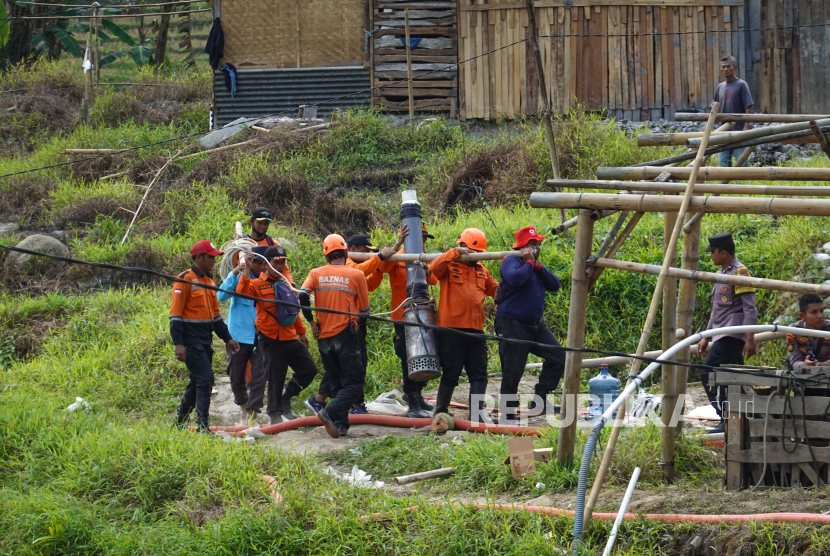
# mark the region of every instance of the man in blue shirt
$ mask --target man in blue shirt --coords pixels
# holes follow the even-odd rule
[[[263,405],[266,382],[266,371],[262,355],[256,348],[256,310],[254,301],[237,297],[229,293],[218,292],[219,301],[231,300],[227,322],[231,337],[239,343],[240,349],[235,355],[228,351],[229,358],[227,369],[235,403],[239,406],[243,419],[247,422],[252,422],[257,419]],[[220,288],[231,293],[236,291],[241,272],[238,265],[226,278]],[[264,269],[264,258],[256,256],[246,257],[252,278],[258,278]],[[264,256],[267,245],[253,247],[252,252]],[[246,371],[249,361],[251,365],[251,380],[246,389]]]
[[[535,390],[535,395],[541,398],[541,405],[535,399],[531,411],[538,414],[554,409],[547,404],[547,395],[556,389],[564,373],[565,354],[556,338],[543,320],[546,292],[556,292],[560,286],[560,280],[539,262],[540,248],[545,236],[540,236],[532,225],[515,232],[516,243],[512,249],[520,251],[503,259],[500,269],[501,279],[499,290],[496,295],[497,310],[495,321],[495,331],[499,337],[531,341],[548,345],[553,349],[516,344],[500,341],[499,350],[502,372],[499,406],[501,423],[515,423],[518,406],[518,388],[527,360],[528,352],[541,357],[544,361]]]

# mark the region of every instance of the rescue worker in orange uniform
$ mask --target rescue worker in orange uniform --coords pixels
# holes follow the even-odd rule
[[[482,410],[487,383],[487,352],[486,341],[483,336],[484,322],[483,302],[486,296],[493,297],[496,293],[498,284],[481,263],[460,261],[460,255],[486,251],[487,241],[485,234],[477,228],[468,228],[462,232],[457,242],[460,246],[450,250],[433,261],[430,266],[433,276],[440,282],[440,298],[437,325],[479,335],[481,339],[438,329],[437,338],[443,374],[440,380],[434,414],[447,413],[454,389],[457,385],[462,369],[466,369],[470,384],[470,420],[478,420]]]
[[[296,396],[312,382],[317,373],[317,368],[308,348],[309,342],[306,336],[306,329],[296,312],[293,322],[284,324],[280,322],[277,304],[257,301],[256,306],[257,316],[256,325],[258,332],[258,347],[264,358],[268,379],[268,399],[267,412],[273,425],[298,417],[291,409],[291,399]],[[251,279],[244,269],[247,263],[244,259],[239,263],[244,272],[237,287],[237,292],[267,300],[273,301],[277,299],[277,287],[286,283],[283,278],[287,257],[285,249],[277,245],[267,248],[264,256],[268,263],[259,278]],[[293,371],[293,378],[283,390],[289,366]]]
[[[212,367],[212,334],[214,333],[226,343],[232,353],[238,353],[240,345],[232,338],[220,312],[216,291],[203,286],[217,287],[211,274],[215,264],[215,257],[223,254],[208,240],[197,241],[191,249],[192,267],[178,276],[183,282],[174,282],[169,316],[171,337],[175,348],[175,357],[186,364],[190,378],[177,412],[176,425],[183,428],[191,412],[195,408],[198,427],[201,432],[209,432],[209,407],[214,378]]]
[[[397,321],[394,327],[393,347],[401,363],[403,384],[403,400],[408,404],[407,417],[418,418],[428,418],[435,406],[423,399],[422,392],[427,382],[409,380],[405,333],[406,326],[397,322],[402,322],[405,308],[402,304],[408,296],[406,289],[407,283],[406,262],[386,262],[381,268],[382,272],[388,274],[391,290],[391,308],[394,309],[389,319]],[[422,224],[421,230],[424,247],[428,238],[434,240],[434,236],[430,234],[425,224]],[[433,285],[438,284],[438,280],[432,275],[428,266],[426,270],[428,284]],[[409,232],[408,227],[402,225],[398,243],[402,243]],[[397,252],[404,253],[403,248]]]
[[[328,262],[326,266],[313,269],[303,283],[299,296],[300,304],[310,308],[310,294],[314,294],[316,308],[330,309],[351,314],[318,312],[315,319],[310,309],[303,309],[304,316],[311,323],[325,371],[330,381],[333,400],[317,414],[330,436],[334,438],[347,434],[349,427],[348,412],[361,398],[365,384],[366,362],[363,356],[359,329],[365,325],[370,306],[367,281],[363,272],[347,266],[347,243],[341,235],[333,234],[326,237],[323,243],[323,252]]]
[[[391,248],[379,249],[372,244],[370,236],[363,234],[358,234],[350,237],[347,243],[348,253],[378,253],[378,255],[360,263],[355,262],[349,255],[345,265],[363,272],[367,280],[368,291],[372,292],[379,287],[383,279],[383,273],[378,269],[387,258],[395,253],[403,241],[403,237],[399,237],[398,242]],[[324,375],[319,386],[318,393],[304,402],[306,407],[316,414],[325,407],[325,403],[329,396],[331,387],[328,377]],[[366,341],[367,327],[360,327],[360,332],[362,347],[362,352],[368,366],[368,359]],[[351,414],[368,414],[363,397],[351,410]]]
[[[252,211],[250,220],[251,230],[249,233],[242,237],[256,243],[256,245],[270,247],[280,245],[274,238],[267,234],[270,225],[273,220],[271,211],[267,208],[263,207],[257,207]],[[284,274],[290,283],[294,283],[290,268],[286,265]],[[239,239],[239,235],[235,234],[233,239]],[[233,260],[234,264],[238,264],[238,260]]]

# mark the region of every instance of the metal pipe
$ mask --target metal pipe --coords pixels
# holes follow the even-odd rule
[[[636,467],[633,473],[626,491],[611,532],[602,556],[610,556],[615,543],[619,528],[624,518],[641,471],[641,467]]]

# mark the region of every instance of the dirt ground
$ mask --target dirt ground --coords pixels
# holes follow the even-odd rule
[[[726,492],[717,483],[706,488],[692,491],[675,486],[653,487],[635,490],[630,507],[631,511],[639,513],[720,514],[751,514],[781,512],[821,513],[830,510],[830,490],[819,491],[798,489],[756,492],[745,491],[738,493]],[[352,447],[365,440],[391,435],[405,435],[428,434],[428,430],[367,425],[354,425],[346,438],[331,439],[322,427],[311,427],[289,431],[259,440],[256,444],[267,449],[284,449],[308,455],[314,454],[325,458],[325,453]],[[490,503],[540,505],[572,510],[575,502],[575,491],[538,496],[510,493],[488,498],[473,495],[452,495],[449,500],[467,503]],[[227,425],[240,424],[239,410],[233,402],[227,377],[218,377],[211,407],[212,421]],[[432,490],[431,481],[399,486],[388,484],[383,488],[392,495],[403,496],[415,493],[429,500],[447,501],[447,494],[441,489]],[[600,512],[616,512],[624,492],[624,488],[608,486],[602,490],[596,510]],[[695,406],[707,404],[707,399],[700,385],[690,385],[689,392]],[[537,377],[525,376],[520,385],[519,394],[532,394]],[[454,401],[466,405],[469,392],[467,384],[460,384],[454,395]],[[487,393],[496,396],[500,385],[499,376],[493,376],[489,381]],[[459,418],[467,418],[467,409],[452,408],[450,413]],[[435,390],[427,390],[424,397],[434,397]],[[470,434],[462,431],[452,431],[448,434]],[[340,471],[348,471],[334,466]]]

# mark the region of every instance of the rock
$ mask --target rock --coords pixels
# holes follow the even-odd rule
[[[830,308],[830,297],[828,297],[824,299],[823,303],[823,307],[826,309]]]
[[[830,242],[826,242],[822,247],[823,248],[825,252],[830,252]]]
[[[19,228],[18,224],[12,223],[0,223],[0,235],[10,235],[16,232]]]
[[[830,266],[830,254],[824,253],[817,253],[813,255],[814,261],[818,262],[822,267],[826,267]]]
[[[19,248],[62,256],[68,256],[69,252],[68,248],[58,240],[53,237],[37,234],[27,237],[17,244]],[[8,261],[12,266],[21,272],[30,272],[34,270],[34,265],[31,264],[36,257],[25,253],[11,252],[8,257]]]
[[[824,277],[821,276],[816,274],[812,274],[807,276],[802,280],[802,282],[807,283],[817,284],[822,282],[823,280],[824,282]]]

